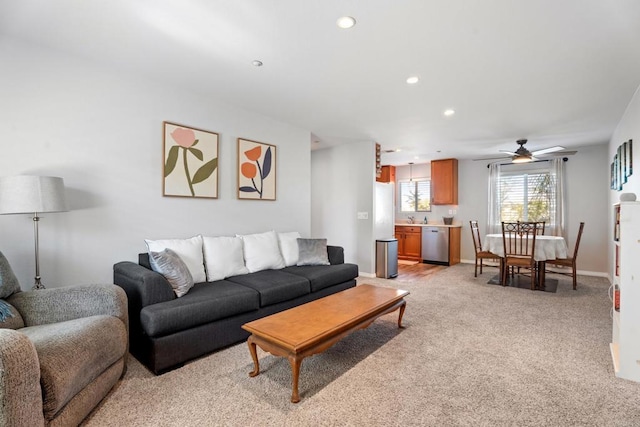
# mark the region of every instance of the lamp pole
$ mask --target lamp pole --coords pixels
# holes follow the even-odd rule
[[[38,223],[40,219],[38,216],[37,212],[34,212],[33,222],[34,226],[35,253],[35,281],[34,285],[31,289],[44,289],[45,287],[41,282],[41,278],[39,268],[39,232]]]

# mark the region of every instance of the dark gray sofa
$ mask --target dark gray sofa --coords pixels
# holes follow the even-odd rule
[[[250,335],[240,327],[245,323],[355,286],[359,268],[354,264],[344,263],[343,247],[327,246],[330,265],[285,267],[279,270],[266,270],[227,278],[219,281],[198,283],[184,296],[176,298],[171,286],[162,275],[151,270],[148,254],[139,254],[139,264],[126,261],[114,264],[114,283],[123,288],[128,296],[130,352],[154,373],[159,374],[180,366],[187,361],[246,339]]]

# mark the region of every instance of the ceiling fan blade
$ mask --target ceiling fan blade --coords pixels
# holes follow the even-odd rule
[[[554,147],[550,147],[548,148],[535,151],[532,152],[532,155],[537,156],[535,155],[540,155],[552,153],[564,150],[565,148],[560,146],[556,146]]]
[[[558,157],[575,155],[578,152],[575,150],[566,150],[562,151],[558,151],[556,152],[539,155],[537,156],[544,157]]]
[[[516,153],[511,151],[505,150],[499,150],[500,152],[511,155],[511,156],[515,156],[519,154]]]

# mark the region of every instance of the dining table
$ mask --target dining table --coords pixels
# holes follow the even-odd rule
[[[537,267],[539,272],[538,276],[537,285],[538,289],[545,290],[549,288],[545,274],[546,262],[561,258],[567,258],[568,250],[566,241],[562,236],[542,235],[536,235],[535,240],[535,244],[534,259],[537,263]],[[482,251],[488,251],[504,259],[504,246],[502,232],[495,234],[487,234],[482,243]],[[496,283],[494,277],[490,283]],[[501,280],[502,274],[498,280],[501,285]]]

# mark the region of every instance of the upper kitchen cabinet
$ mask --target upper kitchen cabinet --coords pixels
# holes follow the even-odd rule
[[[458,159],[442,159],[431,161],[431,177],[432,205],[458,205]]]
[[[376,181],[381,182],[388,183],[397,181],[396,180],[396,173],[395,166],[392,166],[386,165],[381,167],[381,172],[380,177],[377,178]]]

